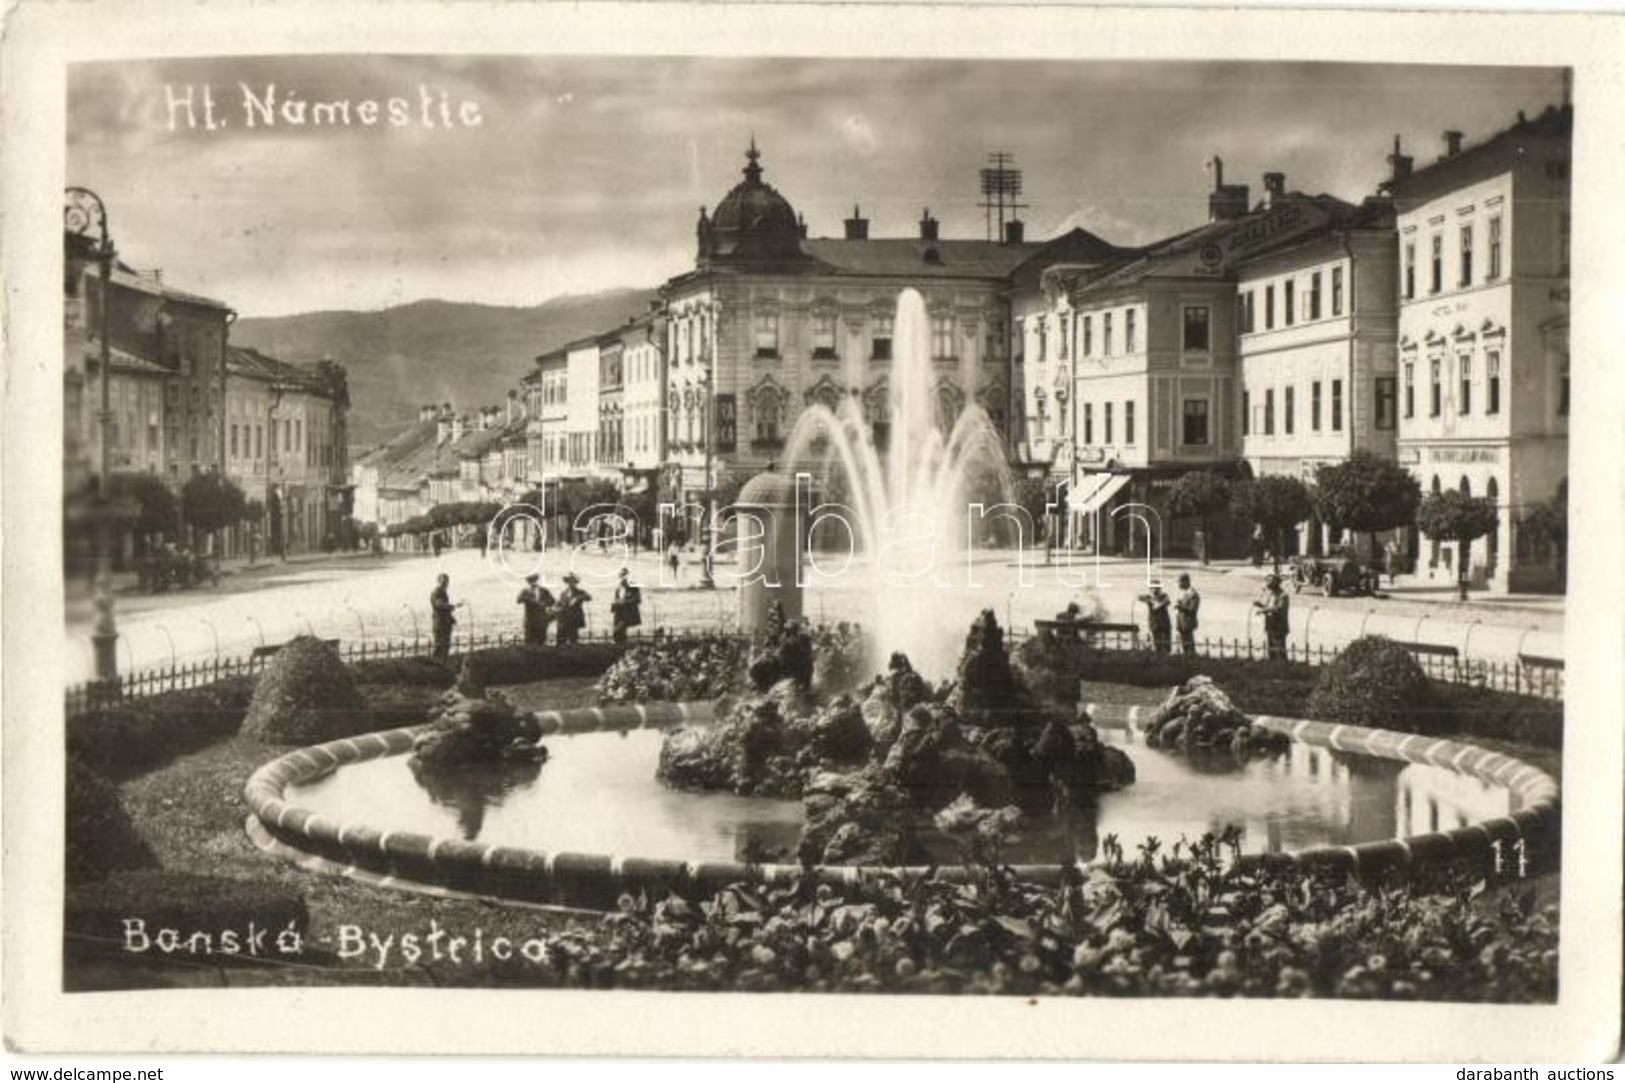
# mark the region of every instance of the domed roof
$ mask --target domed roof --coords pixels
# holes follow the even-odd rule
[[[772,186],[761,179],[763,170],[759,163],[760,155],[753,138],[746,155],[747,163],[743,170],[745,179],[734,187],[717,206],[713,216],[701,218],[702,258],[793,258],[800,256],[800,243],[803,233],[799,217],[787,199]]]

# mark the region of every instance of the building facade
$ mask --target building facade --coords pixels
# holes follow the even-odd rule
[[[1398,413],[1397,349],[1398,325],[1396,236],[1391,202],[1378,199],[1339,211],[1327,226],[1286,247],[1243,262],[1238,266],[1237,311],[1241,381],[1241,453],[1255,477],[1282,473],[1313,484],[1318,467],[1339,462],[1359,449],[1392,460],[1396,453]],[[1322,553],[1332,541],[1314,520],[1302,527],[1301,548]]]
[[[1462,149],[1459,133],[1446,133],[1446,154],[1430,166],[1413,170],[1399,156],[1391,186],[1398,213],[1400,415],[1397,444],[1400,461],[1416,475],[1425,493],[1450,488],[1492,500],[1500,511],[1498,530],[1459,553],[1451,542],[1421,538],[1418,571],[1452,580],[1461,571],[1497,590],[1547,589],[1557,584],[1557,555],[1522,533],[1519,524],[1532,506],[1552,498],[1567,475],[1569,388],[1569,253],[1572,110],[1564,106],[1518,122],[1474,147]]]

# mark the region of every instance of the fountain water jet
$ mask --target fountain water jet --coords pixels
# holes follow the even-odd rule
[[[942,674],[952,671],[967,618],[979,608],[975,600],[958,597],[967,581],[967,547],[976,518],[968,504],[978,500],[988,509],[983,518],[996,522],[995,504],[1010,503],[1011,477],[999,433],[985,410],[972,399],[952,418],[940,404],[925,301],[919,292],[908,288],[899,295],[894,326],[889,438],[884,449],[878,447],[856,391],[834,410],[816,403],[802,414],[789,440],[787,455],[790,473],[805,472],[823,480],[829,503],[844,503],[847,520],[870,559],[870,644],[882,659],[893,650],[905,650],[923,672]]]

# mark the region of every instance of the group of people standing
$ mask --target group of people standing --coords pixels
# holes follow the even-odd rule
[[[572,571],[562,577],[563,589],[556,595],[542,584],[539,573],[530,574],[516,600],[523,609],[524,642],[528,645],[546,645],[550,626],[556,625],[556,643],[561,644],[577,643],[587,624],[586,605],[592,601],[592,595],[582,588],[580,578]],[[441,573],[430,596],[434,647],[432,656],[441,663],[449,659],[456,609],[467,606],[466,602],[452,603],[449,594],[449,576]],[[630,581],[629,569],[622,567],[611,607],[614,642],[625,643],[629,629],[641,624],[641,589]]]
[[[1161,654],[1172,651],[1173,634],[1177,629],[1181,654],[1196,654],[1195,636],[1199,623],[1201,597],[1187,573],[1178,577],[1179,595],[1172,598],[1163,588],[1160,580],[1151,580],[1148,591],[1138,599],[1148,607],[1150,630],[1154,649]],[[1269,659],[1286,659],[1289,628],[1289,595],[1283,590],[1281,575],[1271,573],[1266,579],[1263,592],[1253,603],[1254,610],[1262,614],[1268,654]]]

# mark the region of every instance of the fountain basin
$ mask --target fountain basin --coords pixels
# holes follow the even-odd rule
[[[420,727],[409,727],[330,742],[286,754],[258,769],[246,784],[250,835],[264,848],[312,865],[396,886],[495,896],[532,903],[608,909],[622,893],[703,895],[735,882],[783,883],[805,875],[851,890],[893,874],[926,875],[928,868],[817,866],[591,852],[560,851],[411,830],[391,830],[384,811],[360,819],[322,812],[301,799],[298,789],[349,767],[409,754]],[[1346,845],[1323,845],[1283,851],[1241,854],[1243,865],[1330,867],[1362,876],[1465,858],[1491,864],[1494,844],[1551,839],[1557,823],[1559,788],[1554,778],[1529,763],[1463,742],[1367,728],[1261,716],[1255,723],[1289,735],[1301,750],[1325,750],[1400,764],[1425,765],[1505,790],[1508,813],[1462,826]],[[711,704],[653,704],[539,713],[545,735],[562,736],[567,761],[568,735],[662,729],[711,721]],[[1018,874],[1039,883],[1058,883],[1087,866],[1085,860],[1015,864]],[[1104,731],[1123,726],[1130,735],[1145,708],[1096,708],[1094,715]],[[968,879],[975,870],[946,863],[935,868],[936,875],[949,879]],[[1132,786],[1121,798],[1134,801]]]

